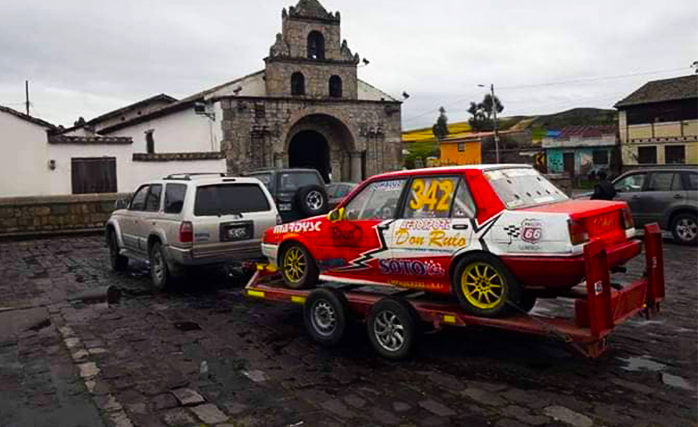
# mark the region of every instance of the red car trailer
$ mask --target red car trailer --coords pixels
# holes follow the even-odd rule
[[[447,325],[460,326],[475,325],[505,329],[531,334],[552,336],[570,344],[587,357],[596,358],[605,351],[608,337],[616,326],[632,316],[641,312],[648,317],[657,313],[665,295],[662,232],[655,223],[644,227],[646,271],[642,278],[622,288],[612,285],[603,241],[599,239],[590,241],[584,248],[586,278],[585,291],[575,289],[564,297],[575,298],[573,318],[546,317],[527,313],[522,310],[517,315],[501,318],[485,318],[466,314],[455,300],[434,297],[418,291],[330,282],[313,289],[303,290],[292,290],[284,287],[279,273],[267,269],[265,265],[258,265],[257,270],[243,291],[247,297],[272,301],[302,304],[304,308],[304,322],[311,337],[320,344],[331,345],[341,341],[349,319],[356,318],[366,321],[369,337],[377,352],[388,358],[397,359],[406,357],[414,347],[419,321],[428,322],[438,329]]]

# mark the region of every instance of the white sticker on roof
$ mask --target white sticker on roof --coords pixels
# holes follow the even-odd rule
[[[485,173],[485,176],[490,180],[496,180],[501,179],[505,177],[500,171],[496,170],[494,171],[490,171]]]
[[[532,169],[526,168],[516,168],[514,169],[509,169],[502,172],[507,176],[512,177],[529,176],[536,175],[536,171]]]
[[[555,199],[551,196],[545,196],[537,198],[536,198],[533,200],[537,203],[545,203],[553,201]]]

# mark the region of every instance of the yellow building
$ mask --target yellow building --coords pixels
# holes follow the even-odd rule
[[[449,124],[449,135],[445,140],[437,141],[433,134],[432,128],[424,128],[403,132],[402,136],[402,140],[407,150],[419,148],[423,151],[438,147],[440,152],[440,158],[436,159],[431,158],[423,159],[424,165],[429,166],[481,164],[481,138],[482,134],[473,133],[469,125],[465,122],[459,122],[457,123]]]
[[[452,165],[469,165],[481,163],[481,137],[478,133],[467,137],[450,138],[440,141],[440,157],[439,162],[441,166]]]
[[[682,77],[649,82],[615,105],[619,112],[619,130],[623,163],[623,167],[635,167],[640,165],[689,164],[694,165],[698,164],[698,74]]]

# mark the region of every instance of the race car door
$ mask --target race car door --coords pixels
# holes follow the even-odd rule
[[[450,288],[448,273],[452,255],[470,244],[472,233],[471,219],[474,215],[474,205],[465,180],[457,176],[434,175],[413,178],[403,209],[394,225],[391,246],[391,262],[379,262],[380,274],[390,275],[390,280],[393,284],[403,287],[447,292]]]
[[[320,262],[326,275],[361,282],[382,282],[375,277],[378,259],[388,259],[393,226],[400,197],[406,182],[406,177],[373,182],[367,185],[344,206],[345,218],[330,225],[328,242],[331,246],[327,247]]]

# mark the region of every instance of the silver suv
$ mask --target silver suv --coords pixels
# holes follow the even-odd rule
[[[130,201],[121,203],[125,208],[114,211],[106,225],[106,241],[109,248],[112,269],[116,271],[126,270],[130,258],[149,262],[153,285],[158,289],[163,289],[188,266],[213,265],[262,257],[261,250],[261,240],[267,228],[279,224],[281,220],[271,195],[262,183],[254,178],[229,177],[223,174],[180,174],[143,184],[136,191]]]

